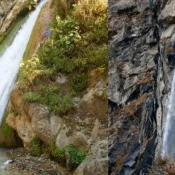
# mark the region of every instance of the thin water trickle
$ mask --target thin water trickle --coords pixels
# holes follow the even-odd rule
[[[164,158],[168,157],[169,158],[175,158],[175,131],[174,133],[175,125],[175,70],[174,72],[172,84],[171,92],[168,105],[168,112],[166,122],[164,134],[163,139],[162,156]]]
[[[33,28],[40,11],[41,8],[47,0],[43,0],[37,7],[29,16],[27,20],[23,25],[15,37],[12,43],[6,50],[2,56],[0,58],[0,123],[2,122],[3,116],[9,99],[10,93],[14,85],[19,70],[19,66],[26,48],[31,34]]]

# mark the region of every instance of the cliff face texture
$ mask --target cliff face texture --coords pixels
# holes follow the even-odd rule
[[[167,1],[155,0],[143,0],[141,1],[131,0],[125,1],[110,1],[109,4],[109,87],[109,105],[110,109],[109,114],[109,125],[110,129],[109,134],[109,174],[129,175],[130,174],[147,174],[151,168],[152,164],[160,157],[162,149],[162,140],[167,113],[168,102],[170,94],[173,75],[174,59],[174,45],[175,37],[174,11],[173,7],[175,2],[172,0]]]

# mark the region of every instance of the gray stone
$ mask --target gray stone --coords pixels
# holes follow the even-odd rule
[[[63,74],[59,74],[56,79],[56,82],[60,83],[58,84],[63,84],[67,82],[68,80],[68,78],[64,75]]]
[[[175,3],[174,0],[169,0],[166,5],[165,7],[161,12],[159,16],[159,20],[162,21],[166,21],[168,23],[172,21],[173,21],[174,17],[175,19],[175,14],[174,7]]]
[[[175,32],[175,24],[170,25],[165,31],[164,30],[161,36],[161,38],[168,38],[172,36]]]
[[[97,175],[108,174],[108,160],[107,156],[108,142],[106,137],[106,140],[102,140],[95,143],[92,147],[83,163],[78,167],[74,174],[75,175],[92,175]]]
[[[115,3],[111,8],[110,6],[110,12],[113,13],[118,13],[120,11],[124,11],[124,10],[136,7],[136,3],[135,0],[124,0],[126,1],[119,0],[119,1]]]

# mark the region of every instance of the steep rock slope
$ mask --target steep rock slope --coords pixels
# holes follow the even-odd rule
[[[162,140],[165,124],[167,112],[168,101],[170,94],[174,64],[173,59],[174,48],[173,46],[174,42],[173,37],[174,32],[173,15],[173,1],[141,1],[129,0],[127,1],[111,1],[109,9],[109,51],[110,55],[109,62],[109,103],[110,107],[109,116],[110,125],[109,140],[109,174],[139,174],[144,173],[148,174],[154,160],[160,157],[162,148]]]

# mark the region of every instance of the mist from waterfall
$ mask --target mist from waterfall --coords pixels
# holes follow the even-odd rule
[[[6,49],[4,53],[0,58],[0,124],[1,124],[6,107],[9,100],[9,97],[12,89],[15,83],[16,79],[19,69],[20,62],[22,61],[23,55],[27,46],[29,39],[38,16],[42,6],[44,5],[47,0],[43,0],[37,7],[29,16],[27,20],[22,26],[15,37],[11,45]]]

